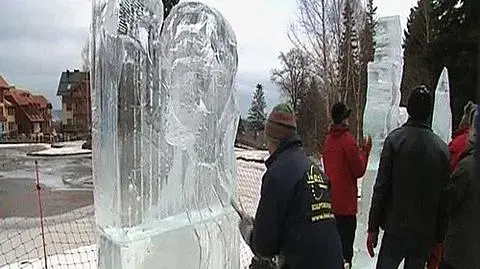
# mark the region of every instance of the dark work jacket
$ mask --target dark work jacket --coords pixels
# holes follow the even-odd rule
[[[377,232],[381,226],[388,233],[396,236],[414,240],[416,244],[423,244],[428,247],[442,240],[445,234],[447,222],[447,208],[448,204],[447,187],[450,178],[449,157],[449,152],[447,144],[434,134],[427,124],[410,120],[406,124],[390,133],[385,140],[382,151],[371,203],[368,225],[368,232]]]
[[[451,194],[449,216],[449,222],[446,236],[444,244],[444,258],[453,268],[472,269],[479,268],[475,266],[480,264],[480,250],[478,247],[478,239],[475,235],[478,228],[479,224],[475,219],[475,214],[478,214],[478,208],[476,208],[475,195],[478,195],[478,190],[475,190],[476,185],[473,183],[475,162],[474,158],[475,150],[472,143],[465,153],[462,154],[457,169],[453,172],[451,187]]]
[[[282,142],[278,150],[272,154],[266,162],[267,170],[262,179],[261,196],[255,218],[251,242],[251,248],[255,255],[265,257],[281,254],[285,259],[285,264],[283,268],[296,269],[343,269],[343,260],[340,239],[337,231],[333,214],[331,210],[331,199],[327,179],[323,173],[307,156],[303,150],[299,136],[295,136]]]

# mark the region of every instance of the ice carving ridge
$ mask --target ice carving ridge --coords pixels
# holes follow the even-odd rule
[[[92,84],[95,203],[97,225],[99,233],[99,268],[158,268],[160,262],[162,268],[239,268],[239,247],[236,214],[228,202],[235,194],[236,163],[233,147],[239,114],[235,98],[234,82],[238,63],[236,39],[233,30],[219,12],[203,4],[191,2],[178,4],[166,19],[162,35],[163,3],[157,0],[95,0],[93,4],[93,24],[92,43],[93,53]]]

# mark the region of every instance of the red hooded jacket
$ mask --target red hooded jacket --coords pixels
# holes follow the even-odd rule
[[[450,159],[451,171],[453,172],[457,166],[459,159],[460,155],[467,149],[468,143],[468,139],[471,128],[467,126],[467,128],[460,129],[454,133],[452,141],[448,145],[450,153]]]
[[[326,139],[323,151],[323,160],[325,172],[329,179],[331,184],[332,206],[335,214],[347,216],[356,215],[357,211],[357,195],[358,191],[357,184],[357,179],[362,177],[366,170],[368,160],[368,156],[358,145],[355,139],[348,129],[345,125],[332,125]]]

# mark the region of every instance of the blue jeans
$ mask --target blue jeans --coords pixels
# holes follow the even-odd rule
[[[397,269],[403,259],[405,258],[404,269],[425,269],[427,259],[429,252],[429,247],[423,244],[416,242],[414,238],[405,238],[396,236],[389,234],[384,234],[378,258],[376,269]]]

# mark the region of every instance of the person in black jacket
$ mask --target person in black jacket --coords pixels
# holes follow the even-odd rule
[[[429,123],[431,116],[433,101],[431,94],[423,85],[414,89],[409,96],[407,108],[410,117],[406,124],[390,133],[385,140],[383,147],[369,212],[367,246],[370,256],[374,256],[373,250],[376,246],[380,226],[385,231],[377,263],[377,269],[390,269],[397,268],[404,258],[406,269],[424,269],[429,251],[434,245],[441,242],[445,235],[447,220],[447,185],[449,181],[449,153],[447,144],[431,131]]]
[[[331,207],[331,200],[328,183],[326,177],[320,169],[311,161],[303,150],[301,141],[296,132],[296,123],[293,111],[289,105],[282,104],[275,107],[268,118],[265,129],[270,156],[266,162],[267,170],[262,179],[261,196],[256,214],[255,219],[242,219],[239,226],[242,236],[257,257],[269,257],[277,255],[283,257],[283,269],[343,269],[343,261],[340,237],[337,230]]]

